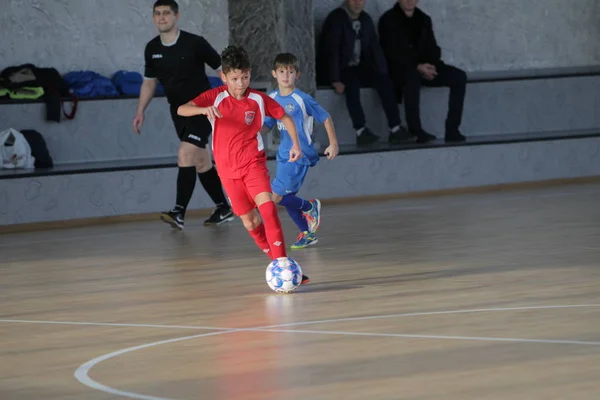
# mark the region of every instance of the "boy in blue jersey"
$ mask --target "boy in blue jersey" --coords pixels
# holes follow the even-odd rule
[[[329,160],[336,157],[339,151],[334,125],[328,113],[317,103],[315,99],[295,87],[295,82],[300,73],[297,59],[292,53],[277,54],[274,64],[273,77],[277,79],[278,89],[270,93],[270,97],[277,101],[294,120],[296,125],[302,153],[302,159],[292,163],[288,162],[292,142],[290,136],[281,122],[277,121],[281,139],[277,155],[277,168],[276,175],[272,182],[273,200],[286,208],[287,212],[301,231],[297,239],[291,246],[292,249],[301,249],[317,243],[318,239],[316,233],[320,223],[320,214],[321,204],[318,199],[306,200],[296,196],[301,187],[309,168],[315,166],[319,160],[319,155],[313,144],[313,120],[324,124],[328,135],[329,144],[324,153]],[[276,122],[273,118],[266,118],[262,132],[265,133],[272,129]]]

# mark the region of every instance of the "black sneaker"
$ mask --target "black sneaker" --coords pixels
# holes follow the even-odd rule
[[[422,144],[427,143],[433,141],[437,139],[437,137],[427,132],[422,129],[418,130],[420,131],[415,132],[415,133],[417,137],[416,143]]]
[[[464,142],[466,141],[466,137],[458,130],[454,130],[452,131],[446,132],[445,137],[445,142],[450,142],[448,143],[455,142]]]
[[[184,218],[183,213],[179,208],[175,208],[169,211],[161,213],[160,219],[164,222],[171,225],[172,228],[179,230],[183,230],[184,226]]]
[[[306,284],[310,282],[310,280],[308,276],[304,275],[302,275],[302,279],[301,284]]]
[[[218,207],[210,217],[204,221],[204,225],[220,225],[227,222],[234,220],[234,215],[232,209],[229,207],[222,206]]]
[[[360,135],[357,135],[356,140],[356,144],[359,146],[368,145],[378,141],[379,137],[371,132],[368,128],[364,128],[364,129]]]
[[[396,144],[405,143],[410,140],[413,139],[414,136],[409,133],[404,127],[400,127],[399,131],[394,132],[390,132],[390,134],[388,140],[390,144]]]

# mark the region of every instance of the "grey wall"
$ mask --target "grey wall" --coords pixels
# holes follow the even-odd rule
[[[600,65],[600,2],[596,0],[578,0],[574,1],[552,0],[420,0],[419,6],[432,17],[436,35],[446,61],[470,71],[490,71],[512,69]],[[342,0],[321,0],[315,3],[315,27],[318,35],[324,19],[331,10],[342,4]],[[370,13],[376,24],[380,15],[395,4],[396,0],[367,0],[366,10]]]
[[[45,67],[55,67],[63,74],[70,71],[90,69],[108,77],[120,69],[142,72],[144,45],[158,33],[152,22],[152,0],[109,0],[101,1],[79,0],[2,0],[0,11],[0,69],[13,65],[31,63]],[[181,15],[180,27],[203,36],[220,52],[228,43],[227,17],[228,13],[227,2],[223,0],[179,0]]]

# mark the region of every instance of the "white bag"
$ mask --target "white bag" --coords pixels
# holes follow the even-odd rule
[[[34,168],[35,159],[32,155],[30,146],[22,133],[12,128],[0,132],[0,162],[3,168],[7,169],[24,168]]]

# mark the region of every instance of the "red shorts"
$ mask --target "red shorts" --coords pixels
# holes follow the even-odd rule
[[[250,212],[256,207],[255,198],[258,194],[266,192],[272,193],[269,171],[265,163],[260,162],[251,165],[241,179],[221,178],[222,185],[230,202],[233,212],[238,216],[244,215]]]

